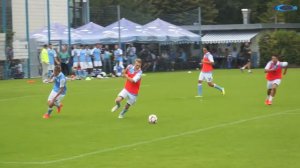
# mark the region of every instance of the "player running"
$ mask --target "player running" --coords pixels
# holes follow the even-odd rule
[[[53,110],[52,107],[55,106],[57,107],[57,112],[60,113],[61,109],[63,106],[61,103],[61,102],[64,97],[66,93],[66,78],[62,72],[61,71],[61,67],[59,66],[55,66],[53,76],[52,74],[50,81],[48,82],[54,82],[54,85],[52,90],[48,98],[48,109],[47,113],[43,115],[43,118],[47,119],[51,117],[50,116]]]
[[[220,91],[221,91],[222,94],[225,95],[225,89],[212,82],[213,80],[213,76],[212,76],[214,61],[213,56],[208,52],[207,48],[203,48],[203,52],[204,54],[203,58],[201,62],[202,66],[202,69],[199,76],[198,85],[198,95],[195,97],[202,97],[202,82],[205,81],[207,82],[208,86],[213,87]]]
[[[280,62],[277,55],[273,55],[271,61],[268,62],[265,68],[266,77],[267,81],[267,99],[265,100],[265,104],[268,105],[272,105],[272,101],[274,96],[275,96],[277,88],[280,85],[282,76],[282,69],[284,69],[284,70],[283,74],[285,75],[287,71],[288,62]]]
[[[120,92],[115,100],[116,105],[113,107],[111,111],[114,112],[118,109],[120,108],[121,104],[120,104],[123,99],[128,98],[127,103],[122,111],[120,112],[119,117],[120,118],[124,118],[125,113],[128,111],[129,107],[133,105],[136,101],[138,94],[141,82],[142,71],[141,68],[142,63],[141,59],[136,59],[134,65],[128,65],[126,69],[123,71],[123,75],[126,79],[126,81],[124,89]]]

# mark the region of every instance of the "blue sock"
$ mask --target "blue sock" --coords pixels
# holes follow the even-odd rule
[[[129,110],[124,108],[121,112],[120,114],[122,115],[126,115],[124,114]]]
[[[48,108],[48,113],[47,111],[48,115],[52,115],[51,114],[53,110],[52,108]]]
[[[222,87],[218,86],[219,85],[214,84],[214,88],[219,89],[217,90],[222,91]]]
[[[198,84],[198,95],[201,96],[202,96],[202,84]]]

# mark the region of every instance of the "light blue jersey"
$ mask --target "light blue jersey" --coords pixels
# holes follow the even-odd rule
[[[79,60],[79,58],[78,58],[80,54],[80,50],[78,49],[74,49],[72,52],[73,59],[73,63],[77,63]]]
[[[101,50],[98,48],[94,48],[93,51],[93,53],[92,53],[94,57],[94,61],[101,61],[100,56]]]
[[[123,57],[122,56],[123,52],[122,49],[117,49],[114,51],[115,61],[123,62]]]
[[[64,89],[62,93],[60,94],[65,95],[66,93],[66,89],[67,91],[66,84],[66,78],[62,72],[60,72],[58,76],[54,77],[54,82],[53,91],[58,92],[59,92],[60,88],[63,87]]]
[[[88,62],[92,62],[91,55],[90,56],[91,51],[92,50],[88,49],[86,51],[86,61]]]
[[[56,54],[55,50],[49,48],[48,50],[49,62],[50,65],[54,65],[54,60],[56,56]]]
[[[79,62],[86,62],[87,61],[86,58],[87,51],[85,49],[81,49],[80,51]]]

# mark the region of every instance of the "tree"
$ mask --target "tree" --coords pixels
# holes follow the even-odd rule
[[[198,13],[197,8],[200,6],[202,9],[202,19],[203,23],[215,23],[215,18],[217,17],[218,11],[215,6],[215,4],[213,0],[208,1],[202,0],[191,0],[187,1],[169,0],[163,0],[165,1],[157,0],[137,0],[137,6],[141,6],[143,9],[143,11],[149,12],[155,18],[160,18],[169,22],[171,22],[177,24],[192,24],[196,22],[198,22]]]
[[[298,32],[293,31],[289,31],[281,30],[280,31],[270,32],[265,33],[260,39],[259,42],[261,59],[260,62],[261,66],[263,66],[269,61],[271,56],[274,54],[280,55],[282,60],[287,61],[291,64],[295,64],[300,65],[300,35],[296,33]]]

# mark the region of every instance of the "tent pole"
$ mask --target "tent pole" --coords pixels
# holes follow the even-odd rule
[[[198,10],[198,22],[199,30],[200,40],[199,38],[200,42],[199,40],[200,50],[200,58],[202,55],[202,44],[201,33],[202,35],[201,29],[202,23],[201,25],[202,20],[201,15],[201,8],[199,5]]]
[[[121,47],[121,33],[120,26],[121,28],[120,21],[120,5],[117,5],[117,9],[118,21],[118,43],[120,49]]]

